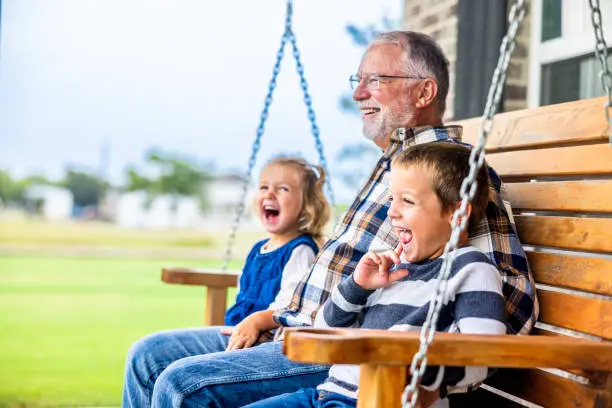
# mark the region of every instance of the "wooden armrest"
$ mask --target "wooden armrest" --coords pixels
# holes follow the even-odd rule
[[[564,337],[500,335],[478,335],[438,332],[428,351],[428,363],[432,365],[504,367],[523,368],[546,367],[551,368],[577,368],[593,370],[612,370],[612,343],[608,342]],[[413,356],[419,348],[419,332],[397,332],[378,330],[340,329],[288,329],[285,334],[284,353],[292,360],[301,362],[323,364],[410,364]]]
[[[224,272],[219,269],[182,268],[180,267],[167,267],[162,269],[162,281],[166,283],[175,284],[197,285],[211,287],[219,288],[236,287],[240,271],[235,270],[231,270]]]
[[[228,287],[237,287],[238,277],[242,271],[231,270],[224,272],[218,269],[183,268],[179,267],[167,267],[162,269],[162,281],[166,283],[205,286],[208,288],[206,292],[206,306],[204,318],[204,326],[220,326],[224,324],[224,318],[227,305]]]

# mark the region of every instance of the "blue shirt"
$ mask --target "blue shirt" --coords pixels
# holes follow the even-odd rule
[[[283,271],[292,254],[293,250],[301,245],[307,245],[317,254],[318,246],[310,235],[301,235],[281,247],[269,252],[261,253],[261,249],[268,239],[257,242],[251,250],[248,256],[240,278],[240,289],[235,304],[226,312],[225,325],[233,326],[239,323],[246,317],[255,312],[267,309],[276,297],[280,289]]]

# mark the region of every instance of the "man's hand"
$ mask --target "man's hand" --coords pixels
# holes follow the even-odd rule
[[[375,290],[379,288],[388,286],[396,281],[401,279],[408,275],[409,271],[404,269],[395,271],[390,274],[389,269],[394,265],[400,263],[400,255],[402,251],[402,247],[400,243],[394,251],[389,251],[382,253],[369,252],[362,257],[353,274],[354,281],[361,287],[368,290]]]
[[[232,328],[225,328],[221,329],[221,333],[231,336],[227,347],[226,351],[248,348],[254,345],[260,335],[261,331],[257,323],[257,319],[255,316],[251,315],[242,320],[239,324]]]

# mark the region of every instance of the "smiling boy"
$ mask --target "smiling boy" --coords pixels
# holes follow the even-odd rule
[[[402,152],[392,163],[390,180],[391,204],[387,215],[400,239],[400,243],[395,251],[381,253],[369,252],[360,261],[353,274],[339,284],[316,317],[315,327],[355,327],[401,331],[415,331],[420,329],[425,320],[443,261],[444,248],[451,235],[453,214],[460,204],[460,189],[462,181],[469,173],[469,149],[458,143],[437,142],[413,146]],[[486,334],[506,334],[505,303],[502,293],[502,280],[496,268],[484,253],[468,244],[468,230],[460,235],[459,248],[449,254],[453,260],[449,280],[436,330],[441,331]],[[357,399],[360,367],[351,365],[333,365],[330,370],[327,380],[315,389],[306,389],[260,401],[248,407],[355,407]],[[448,388],[460,389],[483,381],[488,373],[487,367],[428,367],[420,385],[429,392],[428,396],[446,395]],[[486,165],[477,174],[478,187],[472,202],[468,205],[469,229],[477,224],[483,218],[488,199],[488,178]],[[434,397],[434,407],[447,407],[447,399]],[[423,406],[433,406],[423,400]]]

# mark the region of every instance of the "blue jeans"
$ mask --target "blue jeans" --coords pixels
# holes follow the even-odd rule
[[[305,388],[314,388],[326,379],[329,367],[296,363],[287,359],[282,352],[282,342],[269,342],[247,349],[225,352],[230,337],[220,333],[220,327],[204,327],[161,332],[147,336],[137,341],[129,350],[126,363],[122,406],[127,407],[216,407],[223,408],[240,407],[255,401]]]
[[[356,408],[356,400],[347,397],[343,395],[326,391],[318,391],[312,387],[307,389],[302,389],[296,392],[284,394],[273,397],[250,404],[243,408],[283,408],[287,407],[296,408]]]

